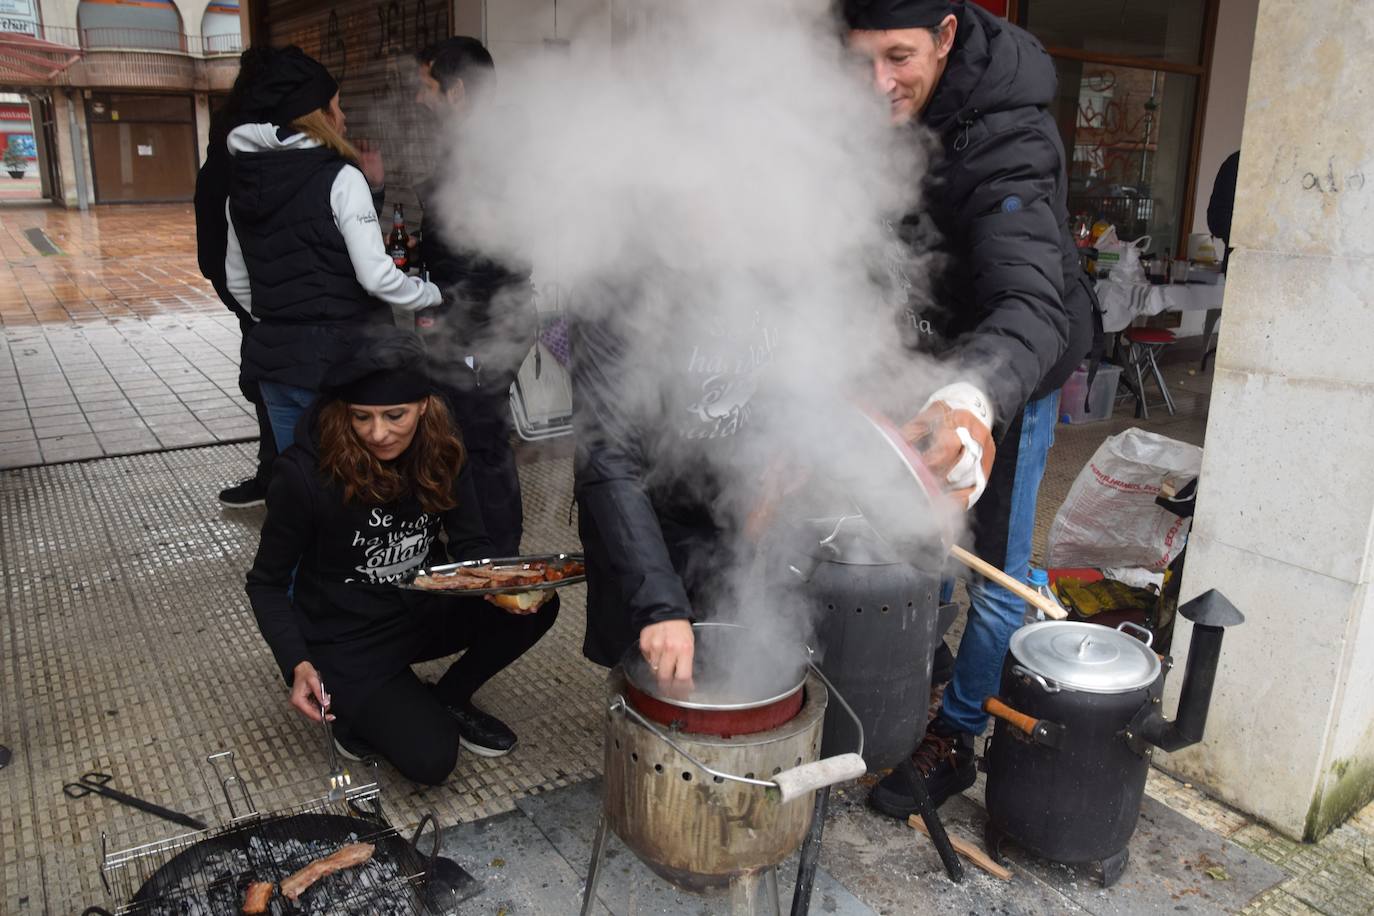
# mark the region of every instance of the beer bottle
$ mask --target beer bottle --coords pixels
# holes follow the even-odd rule
[[[393,260],[397,268],[404,271],[409,266],[410,254],[408,245],[409,239],[405,224],[402,204],[396,202],[393,213],[393,228],[387,240],[387,253]]]

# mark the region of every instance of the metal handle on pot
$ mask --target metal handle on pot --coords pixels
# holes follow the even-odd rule
[[[1062,688],[1057,684],[1053,684],[1040,674],[1029,670],[1020,665],[1013,665],[1010,670],[1012,674],[1022,676],[1037,682],[1046,693],[1056,693],[1060,692]]]
[[[1148,629],[1138,624],[1128,621],[1123,621],[1115,628],[1119,631],[1123,632],[1129,629],[1143,635],[1143,641],[1147,648],[1152,647],[1154,634]]]
[[[859,738],[857,751],[838,755],[795,767],[777,774],[774,780],[763,780],[720,771],[708,766],[631,706],[622,695],[617,694],[610,702],[608,712],[623,712],[699,769],[714,778],[778,790],[784,803],[816,789],[862,776],[868,771],[861,755],[864,747],[864,732],[861,720],[828,680],[813,663],[808,662],[808,666],[822,682],[855,724]]]

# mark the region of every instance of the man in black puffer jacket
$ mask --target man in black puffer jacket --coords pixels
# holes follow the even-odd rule
[[[455,238],[444,222],[445,211],[456,202],[446,199],[436,176],[416,188],[424,208],[418,249],[429,278],[443,291],[444,304],[417,314],[417,329],[430,353],[432,377],[454,416],[468,451],[482,514],[498,555],[519,555],[523,528],[523,504],[511,436],[510,389],[536,337],[538,323],[529,268],[507,265],[480,254],[465,239]],[[443,122],[441,129],[451,128],[494,74],[492,56],[476,38],[454,35],[417,53],[419,85],[416,100]]]
[[[1048,108],[1057,94],[1054,65],[1042,46],[1027,33],[973,5],[941,0],[846,0],[850,49],[871,63],[875,88],[888,98],[891,121],[901,130],[916,124],[932,132],[940,149],[925,180],[924,210],[903,220],[899,233],[918,250],[934,248],[938,255],[928,303],[910,304],[905,318],[912,345],[954,365],[959,381],[937,391],[903,432],[921,445],[932,468],[970,508],[975,551],[1019,580],[1028,576],[1037,493],[1057,417],[1057,391],[1093,343],[1092,296],[1068,230],[1066,164],[1061,138]],[[909,760],[876,786],[869,799],[882,812],[904,818],[916,810],[912,780],[922,779],[935,805],[974,783],[973,738],[987,727],[984,699],[996,692],[1011,633],[1022,623],[1025,602],[1001,587],[975,577],[968,585],[971,612],[940,710]]]

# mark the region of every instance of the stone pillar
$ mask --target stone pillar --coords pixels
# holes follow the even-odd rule
[[[1261,0],[1254,46],[1228,280],[1195,523],[1183,583],[1184,600],[1211,587],[1223,591],[1249,618],[1227,636],[1204,744],[1160,759],[1163,765],[1295,838],[1317,839],[1374,797],[1374,543],[1374,131],[1367,87],[1374,84],[1374,4],[1364,0]],[[1181,661],[1191,629],[1181,620],[1173,656]],[[1169,692],[1175,698],[1182,679],[1177,671]]]

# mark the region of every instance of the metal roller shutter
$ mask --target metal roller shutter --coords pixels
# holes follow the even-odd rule
[[[268,0],[262,23],[266,35],[255,36],[276,46],[295,44],[327,66],[340,84],[340,102],[347,118],[347,135],[352,142],[367,141],[381,147],[386,171],[387,209],[382,215],[382,227],[389,230],[390,206],[397,201],[405,205],[408,226],[412,231],[418,226],[419,210],[413,187],[432,171],[432,117],[413,101],[416,88],[414,55],[420,48],[451,34],[449,4],[443,0],[341,0],[334,2],[291,0]]]

